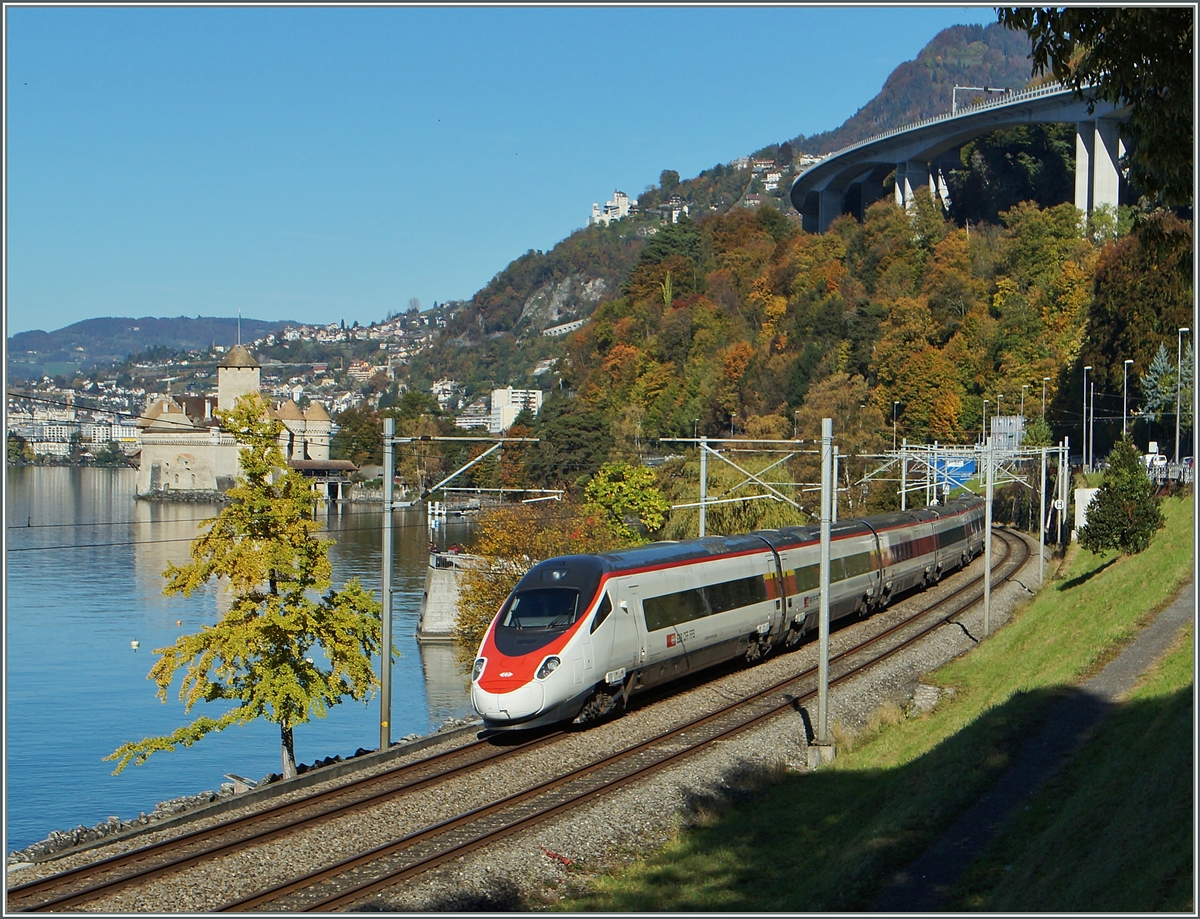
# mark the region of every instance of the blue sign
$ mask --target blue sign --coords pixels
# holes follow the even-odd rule
[[[935,459],[936,482],[939,487],[949,481],[952,486],[963,486],[976,475],[976,462],[974,457],[946,457]]]

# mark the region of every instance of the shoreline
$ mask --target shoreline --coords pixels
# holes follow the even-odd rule
[[[292,791],[378,763],[382,759],[441,741],[461,731],[482,729],[478,718],[449,718],[428,735],[409,734],[393,742],[387,751],[359,749],[347,757],[336,755],[316,759],[310,764],[297,764],[297,777],[286,781],[274,771],[239,791],[234,781],[223,782],[218,791],[207,790],[158,802],[149,814],[143,811],[136,817],[126,820],[113,816],[91,827],[80,824],[71,830],[53,830],[46,837],[23,848],[10,851],[6,857],[6,875],[69,854],[111,842],[120,837],[167,827],[172,822],[185,822],[207,816],[263,798]]]

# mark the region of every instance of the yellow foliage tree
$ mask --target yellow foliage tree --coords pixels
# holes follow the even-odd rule
[[[283,424],[269,417],[263,397],[253,394],[241,397],[233,409],[217,416],[244,446],[240,451],[241,476],[228,494],[230,502],[190,546],[191,563],[167,566],[165,594],[189,596],[213,578],[221,579],[234,595],[229,610],[216,624],[177,639],[174,645],[154,650],[160,657],[149,672],[163,703],[177,672],[184,672],[179,694],[187,712],[199,701],[237,703],[218,718],[201,717],[167,735],[123,744],[105,759],[118,761],[114,775],[131,763],[142,764],[155,752],[191,746],[209,733],[262,718],[280,725],[283,776],[296,775],[292,730],[347,698],[365,702],[378,684],[371,657],[381,650],[381,605],[353,578],[340,590],[331,590],[330,542],[314,535],[321,525],[313,518],[318,497],[301,474],[289,469],[276,440]]]

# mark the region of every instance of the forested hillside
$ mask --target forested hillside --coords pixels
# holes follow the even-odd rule
[[[1165,211],[1149,215],[1136,230],[1118,239],[1115,225],[1097,222],[1088,234],[1071,203],[1044,208],[1028,202],[1003,211],[999,224],[957,228],[926,193],[910,213],[885,200],[870,207],[862,224],[845,215],[824,235],[809,235],[776,211],[742,209],[663,227],[643,249],[616,297],[602,301],[588,323],[568,337],[543,410],[518,431],[541,437],[541,443],[474,471],[476,485],[577,486],[607,461],[639,461],[650,453],[674,452],[658,440],[695,435],[816,439],[822,417],[831,417],[845,457],[890,449],[892,432],[918,442],[973,443],[982,435],[984,414],[1016,414],[1024,397],[1030,444],[1079,438],[1081,366],[1092,363],[1097,396],[1096,451],[1101,457],[1121,430],[1124,356],[1134,361],[1129,376],[1131,404],[1140,402],[1140,378],[1150,372],[1160,346],[1174,347],[1178,328],[1191,324],[1192,225]],[[1142,418],[1141,435],[1169,441],[1172,425]],[[1040,424],[1043,381],[1049,427]],[[847,464],[842,471],[848,483],[862,473]],[[751,514],[739,527],[765,523]],[[667,466],[663,485],[669,489],[674,467]]]

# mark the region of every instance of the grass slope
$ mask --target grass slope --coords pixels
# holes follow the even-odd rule
[[[856,739],[831,766],[810,774],[788,775],[746,803],[712,802],[670,845],[623,870],[592,880],[586,893],[559,901],[559,909],[621,911],[837,911],[870,909],[887,878],[921,852],[997,779],[1054,701],[1104,665],[1192,575],[1192,504],[1190,498],[1164,502],[1167,525],[1144,554],[1124,559],[1079,552],[1063,577],[1017,612],[1011,623],[972,653],[941,668],[928,678],[955,691],[931,714],[907,719],[897,710],[883,712],[875,729]],[[1131,700],[1102,730],[1127,739],[1129,762],[1109,776],[1073,771],[1064,779],[1079,795],[1049,792],[1055,808],[1029,812],[1038,818],[1036,841],[1009,835],[971,877],[959,906],[980,909],[1095,909],[1119,886],[1127,909],[1175,909],[1191,888],[1191,734],[1173,744],[1151,782],[1119,773],[1121,768],[1150,770],[1149,760],[1191,714],[1190,671],[1182,672],[1174,655],[1157,673],[1148,697]],[[1046,875],[1065,853],[1082,865],[1106,854],[1123,877],[1111,878],[1097,865],[1091,873],[1071,872],[1072,886]],[[1130,847],[1129,858],[1115,859],[1103,842],[1119,820],[1140,826],[1121,845]],[[1141,785],[1117,818],[1113,805],[1114,781]],[[1018,875],[1028,890],[1019,905],[1004,897]],[[1093,746],[1077,758],[1076,769],[1107,758]],[[1181,859],[1163,859],[1162,851],[1182,851]],[[1167,866],[1148,874],[1146,860]]]

